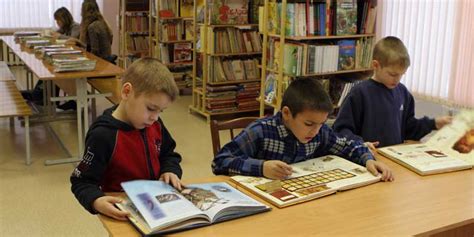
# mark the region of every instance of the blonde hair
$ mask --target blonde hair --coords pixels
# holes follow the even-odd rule
[[[136,97],[143,93],[145,94],[164,93],[170,97],[173,102],[178,97],[179,91],[175,82],[172,74],[167,67],[162,64],[159,60],[152,58],[143,58],[136,61],[127,69],[123,75],[122,80],[122,84],[129,83],[132,85]]]
[[[403,43],[399,38],[392,36],[388,36],[378,41],[375,46],[373,52],[373,60],[377,60],[382,67],[389,66],[398,66],[402,67],[406,69],[410,66],[410,58],[407,49]]]

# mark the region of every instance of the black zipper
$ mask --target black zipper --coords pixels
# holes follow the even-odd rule
[[[151,179],[152,180],[156,180],[153,168],[149,150],[148,145],[146,134],[146,130],[144,129],[143,128],[140,132],[144,142],[145,148],[145,150],[147,162],[148,167]]]

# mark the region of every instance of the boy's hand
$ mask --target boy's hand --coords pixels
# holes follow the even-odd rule
[[[374,141],[376,142],[366,142],[364,143],[369,149],[370,151],[374,156],[377,152],[377,148],[375,148],[379,145],[379,141]]]
[[[180,191],[181,191],[184,186],[181,182],[181,181],[177,175],[171,172],[166,172],[162,174],[159,179],[160,180],[168,184],[170,184],[175,188]]]
[[[268,160],[270,161],[265,161],[263,164],[263,176],[271,179],[277,179],[281,180],[286,178],[292,174],[292,167],[284,162],[277,160]]]
[[[366,163],[366,168],[375,176],[377,176],[379,173],[380,172],[382,176],[381,179],[384,181],[393,181],[394,179],[394,177],[390,168],[383,163],[379,161],[372,160],[368,160]]]
[[[435,119],[435,123],[436,129],[440,129],[444,126],[451,123],[453,118],[451,117],[453,116],[444,116],[436,118]]]
[[[103,196],[101,197],[96,199],[93,203],[93,208],[98,212],[105,215],[118,220],[127,220],[128,212],[119,209],[113,204],[117,203],[121,203],[122,201],[123,200],[117,197],[107,196]]]

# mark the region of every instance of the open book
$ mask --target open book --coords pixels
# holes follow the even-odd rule
[[[364,167],[337,156],[329,155],[297,163],[291,165],[293,169],[293,173],[287,180],[272,180],[262,177],[234,176],[230,178],[233,181],[280,208],[328,195],[340,191],[354,188],[374,183],[380,181],[380,176],[374,176]]]
[[[426,175],[468,169],[474,166],[474,110],[469,111],[463,111],[453,118],[453,122],[438,131],[424,143],[419,144],[399,145],[380,148],[377,150],[383,155],[421,175]]]
[[[222,182],[218,183],[209,183],[188,185],[181,191],[176,190],[171,186],[161,181],[140,180],[125,182],[121,184],[128,197],[125,201],[117,205],[120,209],[132,213],[129,217],[130,221],[145,235],[163,233],[193,228],[201,226],[254,214],[270,210],[269,207],[247,196],[226,183]]]

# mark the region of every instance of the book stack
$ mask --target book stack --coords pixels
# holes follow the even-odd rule
[[[38,31],[18,31],[20,32],[16,32],[13,34],[15,41],[15,42],[19,42],[21,38],[29,37],[36,36],[34,37],[38,37],[40,36],[40,32]]]
[[[249,110],[258,109],[260,105],[260,103],[257,99],[259,95],[260,91],[260,84],[261,83],[258,82],[254,83],[249,83],[241,84],[241,88],[239,90],[237,94],[237,101],[236,99],[238,111],[239,110]]]
[[[33,38],[25,39],[24,42],[25,47],[33,49],[36,46],[46,46],[51,44],[52,40],[51,38],[43,37],[36,37],[38,38]]]
[[[86,57],[81,50],[76,50],[72,48],[47,48],[43,50],[43,57],[45,61],[53,65],[54,69],[52,70],[55,72],[83,71],[91,71],[95,69],[96,65],[96,60],[92,60]]]
[[[47,62],[51,64],[52,64],[54,59],[74,59],[74,58],[79,56],[83,56],[83,52],[80,50],[76,50],[72,48],[61,48],[59,49],[48,49],[43,51],[41,55],[42,58]]]
[[[206,88],[208,92],[206,96],[206,109],[210,112],[223,112],[236,111],[237,109],[236,96],[237,98],[237,92],[239,89],[239,85],[224,85],[222,86],[207,86]]]
[[[53,59],[54,72],[61,72],[80,71],[91,71],[95,69],[96,65],[96,60],[92,60],[84,56],[77,56],[73,58],[57,58]]]

